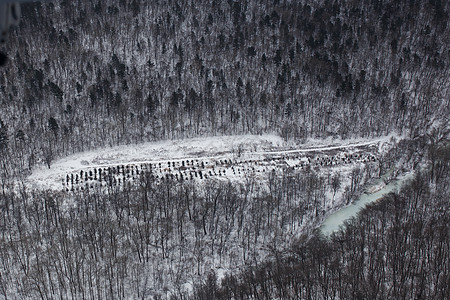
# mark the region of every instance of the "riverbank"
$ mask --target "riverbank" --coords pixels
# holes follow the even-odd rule
[[[368,204],[373,202],[379,199],[388,193],[397,191],[405,182],[413,177],[414,172],[410,172],[391,180],[389,183],[380,188],[385,179],[382,177],[366,189],[367,192],[373,188],[374,192],[372,193],[362,193],[357,200],[350,204],[331,214],[327,217],[325,219],[319,227],[320,232],[325,236],[330,236],[334,232],[345,226],[345,221],[357,216],[358,212]]]

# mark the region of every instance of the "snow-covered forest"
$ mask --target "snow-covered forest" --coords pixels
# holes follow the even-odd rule
[[[448,283],[450,266],[449,255],[450,250],[449,237],[448,181],[431,177],[429,171],[420,174],[397,194],[390,194],[374,204],[366,207],[357,218],[348,222],[345,229],[335,234],[328,240],[315,236],[310,239],[300,239],[292,243],[291,248],[281,251],[273,251],[271,259],[261,264],[249,266],[237,274],[229,274],[217,282],[217,274],[212,272],[204,279],[204,283],[196,286],[194,296],[190,299],[447,299],[450,292],[450,287]],[[448,191],[443,196],[442,191]]]
[[[0,70],[0,295],[6,298],[29,299],[123,299],[267,299],[446,298],[450,275],[449,220],[449,201],[450,29],[449,2],[440,0],[365,0],[233,1],[57,0],[22,4],[22,24],[10,32],[10,41],[1,48],[11,56],[7,65]],[[376,178],[388,180],[409,170],[417,175],[413,183],[369,207],[328,240],[315,231],[326,215],[354,201]],[[195,148],[203,139],[216,144],[214,151],[199,147],[196,152],[179,154],[161,146],[164,156],[148,150],[157,142]],[[258,142],[224,146],[233,136]],[[81,166],[58,169],[74,154]],[[265,148],[267,135],[279,137],[277,147]],[[58,188],[48,189],[31,185],[36,178]],[[146,144],[138,163],[131,160],[138,146]],[[86,157],[103,150],[102,164]],[[350,149],[349,144],[368,140],[366,148]],[[122,162],[120,151],[131,154]],[[43,177],[46,168],[56,176]]]
[[[23,5],[23,23],[11,35],[11,42],[5,48],[12,58],[8,66],[0,71],[1,144],[3,163],[10,174],[24,171],[38,162],[89,149],[110,145],[206,135],[272,132],[289,139],[301,140],[310,137],[338,136],[343,137],[387,135],[395,130],[413,137],[427,132],[433,126],[446,126],[450,95],[448,5],[445,1],[146,1],[107,0],[103,1],[58,1],[43,4],[35,3]]]

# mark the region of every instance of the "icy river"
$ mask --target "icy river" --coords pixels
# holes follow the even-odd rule
[[[383,186],[383,180],[381,179],[368,189],[368,191],[373,190],[377,190],[372,193],[363,193],[355,202],[350,205],[343,208],[332,214],[327,217],[320,227],[320,231],[321,231],[323,235],[328,236],[333,232],[338,230],[343,225],[345,221],[351,218],[356,216],[358,212],[368,204],[373,202],[385,195],[391,192],[397,191],[402,185],[405,181],[412,178],[413,174],[410,173],[392,181],[388,184]]]

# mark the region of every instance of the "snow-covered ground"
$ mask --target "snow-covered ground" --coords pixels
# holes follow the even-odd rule
[[[92,188],[96,186],[119,185],[125,181],[131,182],[145,172],[152,172],[156,179],[170,178],[180,180],[199,180],[211,177],[231,179],[241,179],[251,174],[255,176],[271,171],[281,171],[287,168],[301,168],[307,165],[320,167],[331,166],[342,166],[357,161],[376,160],[377,156],[392,146],[392,142],[397,137],[392,135],[370,140],[359,139],[347,140],[312,140],[302,145],[284,142],[281,137],[273,135],[242,135],[240,136],[221,136],[145,143],[134,145],[127,145],[74,154],[56,161],[49,168],[42,166],[35,169],[25,182],[31,188],[69,191],[75,189]]]

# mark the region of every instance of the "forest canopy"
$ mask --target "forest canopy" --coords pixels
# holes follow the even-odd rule
[[[1,150],[4,164],[10,165],[9,174],[30,168],[37,162],[49,161],[67,154],[103,146],[192,136],[252,133],[276,133],[287,139],[301,141],[311,137],[338,136],[342,138],[386,135],[393,131],[413,137],[424,134],[434,127],[447,128],[449,109],[449,9],[447,1],[211,1],[57,1],[50,3],[31,3],[23,5],[23,22],[12,34],[6,51],[12,56],[8,67],[1,70],[0,87]]]
[[[10,41],[4,47],[11,60],[0,72],[0,294],[6,298],[33,299],[111,299],[116,298],[191,299],[444,299],[449,293],[449,170],[450,46],[449,1],[439,0],[348,0],[263,0],[224,1],[210,0],[95,0],[60,1],[23,3],[23,22],[10,33]],[[155,182],[151,172],[142,171],[132,185],[110,186],[103,190],[92,187],[64,192],[29,188],[25,178],[39,166],[52,168],[54,161],[73,153],[119,145],[196,137],[271,133],[295,145],[326,138],[344,140],[393,136],[400,138],[391,149],[380,149],[378,158],[349,166],[341,173],[318,167],[284,168],[282,173],[267,172],[263,181],[249,175],[240,182],[219,180],[187,181],[167,177]],[[364,210],[329,239],[312,232],[328,211],[352,202],[372,179],[389,172],[389,176],[414,170],[416,177],[397,193],[390,194]],[[76,170],[65,176],[66,184],[112,174],[115,167],[93,174]],[[212,263],[240,268],[220,275],[208,269]],[[331,194],[334,207],[326,207]],[[123,164],[120,175],[128,176]]]

